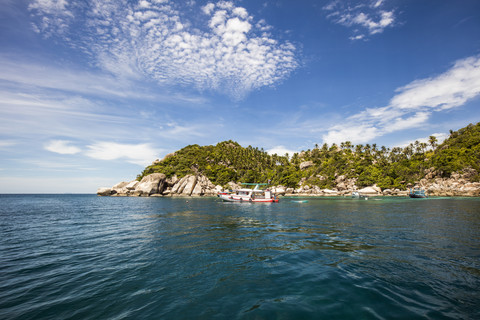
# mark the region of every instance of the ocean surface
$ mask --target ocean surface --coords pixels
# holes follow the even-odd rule
[[[480,319],[480,198],[450,198],[411,199],[405,198],[371,198],[366,201],[347,198],[306,198],[304,204],[297,198],[282,198],[278,204],[225,203],[216,198],[118,198],[89,195],[0,195],[0,319],[346,319]]]

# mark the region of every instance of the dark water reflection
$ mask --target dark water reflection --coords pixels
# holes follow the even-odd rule
[[[110,319],[164,318],[171,319],[213,318],[266,319],[360,319],[480,319],[478,291],[480,285],[480,199],[411,199],[388,198],[364,200],[312,198],[304,204],[286,198],[277,204],[224,203],[214,199],[100,198],[93,196],[1,196],[0,249],[0,319]]]

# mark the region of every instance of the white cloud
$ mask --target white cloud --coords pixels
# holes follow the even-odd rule
[[[209,3],[203,7],[202,6],[202,10],[205,14],[210,15],[213,11],[215,7],[216,6],[212,3]]]
[[[360,35],[353,36],[348,39],[352,40],[360,40],[365,38],[365,35],[364,34],[360,34]]]
[[[68,1],[64,0],[35,0],[29,5],[29,9],[31,10],[35,9],[44,13],[62,15],[72,15],[70,11],[67,10]]]
[[[397,147],[402,147],[402,148],[406,147],[411,144],[414,144],[416,140],[417,141],[421,143],[425,143],[429,146],[426,148],[431,149],[431,147],[429,143],[430,137],[429,135],[428,137],[425,137],[419,138],[415,140],[411,140],[400,143]],[[442,133],[435,133],[431,135],[432,136],[436,137],[437,141],[437,144],[441,144],[442,142],[448,138],[448,134]]]
[[[87,146],[88,149],[85,154],[89,157],[100,160],[114,160],[123,159],[128,162],[144,166],[149,164],[158,157],[160,150],[152,147],[149,143],[137,144],[124,144],[112,142],[98,142],[91,145]]]
[[[406,118],[399,117],[395,119],[388,124],[383,127],[384,133],[394,132],[414,128],[419,127],[423,124],[429,119],[430,113],[426,112],[418,112]]]
[[[453,108],[461,105],[480,94],[480,56],[469,57],[469,58],[457,61],[453,67],[448,71],[438,76],[421,80],[415,81],[397,90],[399,93],[391,100],[390,105],[394,108],[405,110],[423,108],[430,108],[440,110]]]
[[[81,149],[71,144],[72,143],[71,141],[59,140],[52,140],[45,145],[45,149],[52,152],[62,154],[76,154],[82,151],[81,150]]]
[[[480,95],[480,55],[456,61],[448,71],[434,77],[418,80],[396,90],[397,93],[386,107],[368,108],[361,112],[348,118],[343,124],[331,127],[323,137],[324,142],[331,143],[339,143],[343,141],[350,141],[354,143],[365,143],[377,137],[390,133],[408,129],[421,127],[426,124],[433,113],[461,106],[470,100]]]
[[[43,33],[45,37],[49,37],[56,33],[57,34],[64,34],[68,32],[69,25],[72,21],[74,17],[72,13],[68,8],[68,2],[65,0],[34,0],[28,7],[31,12],[34,12],[34,15],[38,17],[39,21],[34,26],[34,31],[38,33]]]
[[[272,148],[268,150],[266,150],[267,153],[271,155],[276,154],[282,156],[283,156],[287,154],[291,157],[294,153],[298,153],[298,151],[288,149],[285,147],[280,145]]]
[[[237,7],[233,9],[233,14],[238,16],[243,19],[247,19],[248,17],[248,13],[246,9],[242,7]]]
[[[381,33],[387,28],[395,25],[395,14],[394,10],[383,10],[384,2],[383,0],[376,0],[365,3],[364,1],[333,1],[322,8],[326,11],[330,13],[326,16],[335,23],[348,27],[353,28],[354,35],[349,38],[352,40],[360,40],[366,38],[365,32],[371,35]]]
[[[162,84],[173,85],[193,86],[200,90],[212,90],[225,93],[235,99],[242,99],[250,92],[261,87],[274,85],[289,75],[298,65],[295,57],[296,49],[290,42],[279,42],[268,33],[268,26],[264,23],[255,23],[245,8],[235,6],[232,2],[224,1],[207,4],[198,10],[204,13],[207,20],[203,26],[195,26],[175,9],[178,5],[172,2],[162,1],[143,0],[135,4],[131,2],[124,4],[115,1],[95,2],[69,7],[60,5],[58,10],[83,17],[74,23],[84,23],[84,28],[62,28],[62,33],[53,27],[55,20],[42,28],[43,18],[50,19],[56,14],[46,9],[48,5],[40,5],[41,0],[29,7],[35,18],[34,23],[39,31],[49,36],[55,34],[62,40],[74,47],[85,51],[95,57],[100,67],[119,76],[136,79],[145,76],[152,78]],[[74,22],[65,18],[61,23],[63,25]]]
[[[377,1],[373,4],[374,9],[375,8],[379,8],[377,7],[381,6],[384,1],[383,0],[379,0]]]
[[[344,22],[347,26],[358,25],[362,26],[368,29],[370,34],[374,34],[383,32],[383,30],[394,22],[393,12],[382,11],[378,13],[380,16],[377,22],[372,19],[368,14],[361,12],[354,16],[346,15],[342,17],[345,18]]]
[[[371,125],[367,124],[359,124],[355,125],[337,125],[330,128],[327,134],[322,136],[324,143],[332,144],[334,143],[338,144],[342,142],[349,141],[355,144],[362,143],[366,142],[371,140],[379,135],[379,129]]]

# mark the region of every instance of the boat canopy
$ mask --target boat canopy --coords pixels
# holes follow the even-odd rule
[[[246,188],[242,189],[236,189],[233,191],[240,192],[253,192],[260,193],[265,192],[265,190],[257,189],[251,189]]]

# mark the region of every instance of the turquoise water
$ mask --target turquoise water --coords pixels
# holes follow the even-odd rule
[[[303,204],[284,197],[279,204],[224,203],[215,198],[190,199],[154,198],[113,198],[90,195],[0,195],[0,319],[480,319],[480,199],[437,199],[371,198],[367,201],[338,198],[310,198]]]

